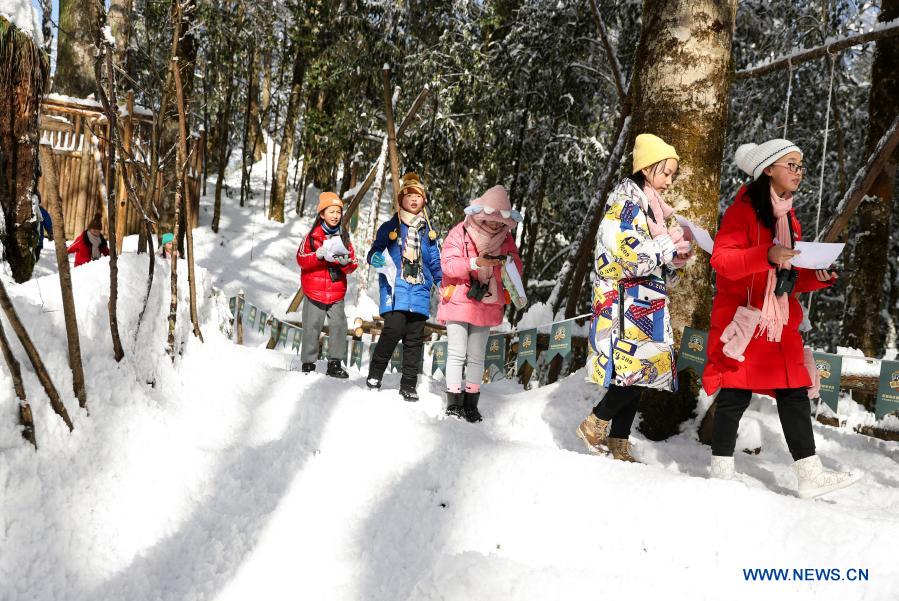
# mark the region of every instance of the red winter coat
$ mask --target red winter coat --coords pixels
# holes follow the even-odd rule
[[[301,269],[301,284],[304,294],[309,298],[318,302],[330,305],[343,299],[347,291],[347,275],[353,272],[357,267],[354,249],[351,243],[347,244],[350,255],[350,260],[345,266],[338,263],[329,263],[316,257],[315,251],[323,245],[327,236],[319,223],[313,229],[298,249],[296,257],[297,262]],[[328,267],[336,267],[340,276],[337,280],[333,282]]]
[[[91,245],[87,237],[87,230],[78,236],[67,249],[68,254],[75,254],[75,261],[74,266],[77,267],[92,260],[91,255]],[[108,244],[105,238],[101,237],[101,242],[99,250],[103,256],[109,256]]]
[[[744,354],[745,362],[739,362],[725,356],[720,338],[724,329],[732,320],[737,308],[747,302],[747,294],[751,289],[751,305],[760,309],[763,305],[768,271],[772,268],[767,258],[768,251],[774,244],[772,231],[759,222],[744,185],[738,193],[734,202],[726,211],[715,239],[711,263],[717,274],[717,291],[713,302],[707,352],[707,363],[703,373],[703,387],[709,395],[721,388],[748,389],[758,393],[771,394],[774,389],[809,387],[811,382],[803,357],[804,344],[798,328],[804,315],[795,294],[829,287],[834,281],[820,282],[813,270],[798,268],[799,276],[789,300],[789,319],[783,330],[780,342],[769,342],[764,334],[751,340]],[[800,225],[792,209],[789,214],[796,241],[801,239]]]

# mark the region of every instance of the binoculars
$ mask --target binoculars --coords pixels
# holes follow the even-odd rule
[[[466,296],[470,299],[478,301],[482,301],[489,291],[489,283],[482,283],[474,278],[470,278],[470,286]]]
[[[790,294],[793,292],[799,273],[796,269],[791,268],[789,269],[779,269],[777,272],[777,278],[774,292],[775,296],[780,296],[784,294]]]

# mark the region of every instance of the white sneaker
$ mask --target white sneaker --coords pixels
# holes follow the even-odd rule
[[[734,457],[714,456],[714,454],[711,458],[709,477],[713,479],[731,480],[735,480],[735,464]]]
[[[845,472],[837,472],[824,469],[818,456],[814,455],[794,462],[793,467],[798,479],[798,494],[800,498],[812,498],[847,487],[859,481],[864,476],[863,472],[856,470]]]

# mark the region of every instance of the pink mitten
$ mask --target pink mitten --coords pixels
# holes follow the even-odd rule
[[[727,357],[742,362],[745,358],[743,354],[751,340],[761,318],[761,311],[755,307],[739,306],[731,323],[727,325],[719,339],[724,343],[723,352]]]
[[[676,247],[678,255],[685,255],[690,251],[691,245],[685,236],[685,232],[679,225],[675,225],[666,229]]]
[[[820,397],[820,375],[817,368],[812,350],[808,347],[804,347],[804,362],[812,382],[812,384],[808,389],[808,393],[809,399],[813,400]]]

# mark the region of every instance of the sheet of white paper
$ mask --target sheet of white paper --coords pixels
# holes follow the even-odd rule
[[[840,255],[845,245],[842,243],[820,243],[799,241],[795,243],[795,249],[801,253],[791,259],[792,265],[799,267],[810,269],[824,269],[829,268]]]
[[[707,253],[712,254],[714,242],[708,231],[697,225],[688,219],[679,215],[674,216],[683,229],[689,229],[692,234],[694,240],[699,247]]]
[[[383,255],[385,259],[385,266],[376,269],[376,272],[385,276],[388,284],[392,289],[395,285],[395,283],[398,269],[392,257],[389,252],[384,252]]]
[[[526,299],[526,295],[522,280],[517,268],[517,266],[513,258],[509,256],[506,261],[505,269],[510,279],[514,285],[519,295],[522,299]]]
[[[325,250],[325,259],[330,262],[334,262],[336,256],[346,256],[350,254],[349,251],[343,243],[340,236],[332,236],[324,242],[323,247]]]

